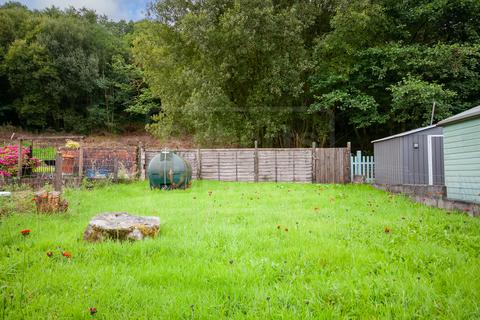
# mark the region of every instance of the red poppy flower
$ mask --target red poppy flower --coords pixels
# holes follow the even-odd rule
[[[288,228],[285,228],[285,232],[288,232]]]
[[[30,234],[31,230],[29,229],[25,229],[20,231],[23,236],[28,236]]]
[[[49,257],[52,257],[53,256],[53,252],[51,251],[49,251],[45,254]]]
[[[390,227],[385,227],[384,230],[385,233],[390,233],[391,229]]]
[[[67,258],[71,258],[72,256],[72,254],[71,253],[67,251],[63,251],[62,253],[62,257],[63,256]]]
[[[97,313],[97,309],[93,307],[90,307],[89,310],[91,316],[92,314],[92,316],[96,314]]]
[[[277,229],[280,229],[282,227],[279,225],[277,225]]]

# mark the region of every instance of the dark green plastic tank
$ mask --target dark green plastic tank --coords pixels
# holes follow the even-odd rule
[[[164,189],[179,189],[177,188],[185,189],[189,187],[191,183],[192,171],[190,164],[185,160],[183,158],[172,152],[167,151],[163,151],[151,160],[148,166],[147,173],[151,189],[157,188]]]

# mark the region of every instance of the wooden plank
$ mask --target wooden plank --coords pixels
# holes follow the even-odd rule
[[[327,175],[326,173],[328,169],[328,158],[326,153],[326,149],[322,149],[322,155],[323,159],[322,164],[322,183],[326,183],[327,179]]]
[[[118,181],[118,159],[116,156],[114,160],[113,175],[113,181],[116,182]]]
[[[319,148],[317,150],[317,182],[319,183],[323,183],[323,168],[324,164],[323,149]]]
[[[221,153],[217,152],[217,175],[219,182],[220,180],[220,154]]]
[[[146,152],[143,146],[144,145],[141,145],[140,150],[140,178],[141,180],[145,180],[146,178],[146,169],[147,157]],[[150,161],[151,157],[150,159],[147,161]]]
[[[255,146],[254,163],[254,181],[257,182],[258,182],[258,161],[259,163],[258,154],[258,142],[259,141],[255,140]]]
[[[326,169],[328,165],[327,160],[328,160],[326,156],[326,149],[323,149],[322,147],[321,151],[322,161],[321,166],[322,170],[321,183],[326,183]]]
[[[336,183],[336,152],[337,148],[335,148],[329,152],[331,157],[330,160],[330,179],[329,183]]]
[[[292,169],[293,173],[292,174],[293,178],[293,182],[295,182],[295,151],[293,151],[292,154]]]
[[[312,142],[311,160],[312,162],[311,179],[312,183],[315,183],[316,181],[316,151],[315,153],[316,147],[316,142]]]
[[[278,171],[277,156],[277,150],[275,150],[274,153],[275,169],[275,182],[278,182]]]
[[[83,139],[86,137],[84,136],[33,136],[23,135],[25,136],[20,136],[19,139],[26,140],[33,140],[37,141],[44,140],[46,141],[51,140],[68,140],[66,139],[74,140]]]
[[[327,149],[325,150],[326,162],[326,168],[325,172],[326,174],[324,183],[330,183],[331,181],[331,167],[332,165],[331,149]]]
[[[201,171],[202,166],[202,162],[201,153],[200,149],[197,149],[196,158],[197,156],[196,166],[197,164],[197,179],[201,179],[202,177],[202,169]]]
[[[78,172],[79,182],[81,182],[83,175],[84,156],[84,152],[83,145],[80,145],[79,152]]]
[[[336,154],[336,182],[338,183],[342,183],[343,175],[343,148],[338,148]]]
[[[352,164],[351,163],[351,143],[349,142],[347,142],[347,147],[345,150],[345,166],[344,179],[344,183],[352,182],[349,180],[351,179],[351,175],[350,173]]]

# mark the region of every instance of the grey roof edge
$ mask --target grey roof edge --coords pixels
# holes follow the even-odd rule
[[[371,141],[371,143],[375,143],[392,139],[404,136],[415,133],[430,129],[435,127],[438,125],[433,125],[425,127],[415,129],[397,134],[383,138]]]
[[[458,122],[466,120],[470,118],[476,117],[480,117],[480,106],[479,106],[472,108],[463,112],[450,117],[439,122],[438,123],[437,125],[441,126]]]

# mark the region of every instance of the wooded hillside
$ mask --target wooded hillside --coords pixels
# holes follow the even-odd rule
[[[0,8],[0,121],[32,129],[47,129],[87,132],[102,127],[111,130],[121,130],[132,123],[145,123],[149,115],[154,115],[147,127],[148,131],[160,137],[191,135],[201,144],[210,146],[227,145],[251,146],[254,139],[262,146],[309,146],[313,140],[320,146],[344,145],[350,139],[357,148],[369,149],[369,141],[382,136],[429,124],[432,106],[436,104],[435,121],[480,104],[480,2],[476,0],[373,0],[275,1],[253,0],[244,1],[212,0],[199,1],[161,0],[151,4],[149,19],[134,23],[112,22],[87,10],[33,12],[17,4],[7,4]]]

